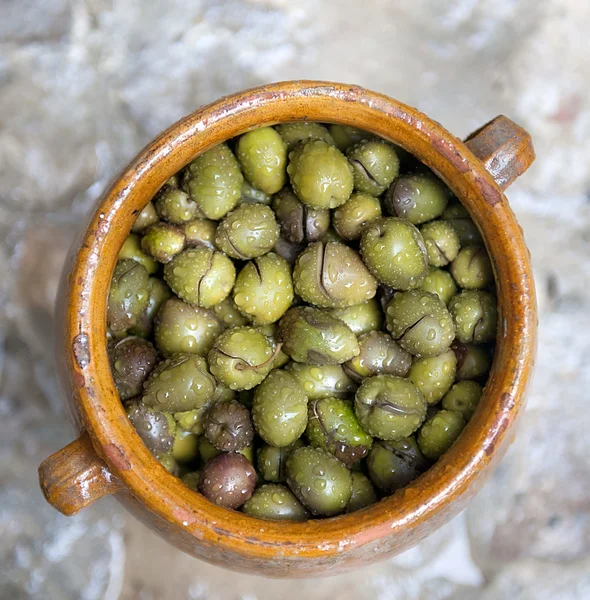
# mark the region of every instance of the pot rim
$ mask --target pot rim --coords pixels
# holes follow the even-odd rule
[[[386,96],[352,85],[318,81],[289,81],[250,89],[218,100],[181,119],[144,148],[104,194],[84,234],[68,278],[65,346],[75,402],[97,453],[103,458],[126,492],[172,526],[189,532],[196,538],[249,558],[319,558],[367,544],[374,545],[388,536],[403,536],[429,519],[438,526],[454,513],[448,507],[458,497],[472,494],[471,487],[505,451],[507,431],[521,409],[535,354],[536,306],[530,259],[521,231],[503,193],[486,169],[465,145],[436,122],[416,110]],[[375,133],[411,152],[443,179],[462,202],[482,232],[496,275],[499,309],[498,339],[492,370],[477,411],[454,446],[422,476],[403,489],[367,509],[347,515],[301,523],[261,521],[214,505],[167,472],[148,451],[128,421],[110,375],[106,339],[106,308],[110,279],[120,248],[137,215],[168,178],[202,152],[253,127],[297,120],[320,121],[351,125]]]

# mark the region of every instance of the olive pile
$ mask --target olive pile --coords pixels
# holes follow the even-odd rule
[[[463,207],[437,177],[403,150],[368,133],[346,126],[299,122],[256,129],[205,152],[165,184],[138,217],[122,249],[112,278],[107,311],[109,353],[115,385],[131,422],[147,447],[172,474],[216,504],[264,519],[304,520],[358,510],[401,488],[420,475],[452,445],[476,409],[490,367],[498,322],[492,267],[478,230]]]

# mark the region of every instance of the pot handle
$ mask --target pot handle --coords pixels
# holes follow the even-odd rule
[[[48,503],[61,513],[67,516],[74,515],[103,496],[114,493],[122,488],[103,461],[99,458],[95,452],[87,432],[83,432],[79,438],[46,459],[40,466],[38,470],[40,486],[44,496]]]
[[[502,190],[506,189],[515,179],[526,171],[535,159],[535,154],[530,134],[507,117],[500,115],[467,137],[465,143],[474,155],[480,160]]]

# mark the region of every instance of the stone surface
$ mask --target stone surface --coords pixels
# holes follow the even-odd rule
[[[590,300],[590,203],[590,63],[587,50],[590,4],[574,0],[387,0],[323,2],[312,0],[180,0],[176,2],[129,0],[4,0],[0,22],[0,422],[0,598],[142,598],[260,599],[282,596],[284,584],[248,576],[234,576],[178,553],[123,513],[116,503],[106,499],[69,521],[50,510],[37,490],[35,468],[44,457],[71,440],[53,373],[53,300],[64,255],[80,223],[108,182],[145,143],[179,117],[224,94],[269,81],[293,78],[322,78],[362,84],[420,108],[462,137],[501,112],[530,130],[537,150],[537,162],[508,192],[531,249],[539,295],[540,325],[538,367],[521,430],[500,469],[461,517],[403,556],[345,576],[287,586],[293,597],[407,599],[578,599],[589,597],[590,507],[587,389],[590,382]]]

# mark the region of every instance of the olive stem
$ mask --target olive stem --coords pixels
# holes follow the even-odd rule
[[[264,362],[260,364],[256,365],[250,365],[246,363],[238,363],[235,368],[240,371],[244,371],[255,370],[261,368],[263,368],[275,360],[281,350],[283,343],[278,343],[275,348],[272,355]]]

